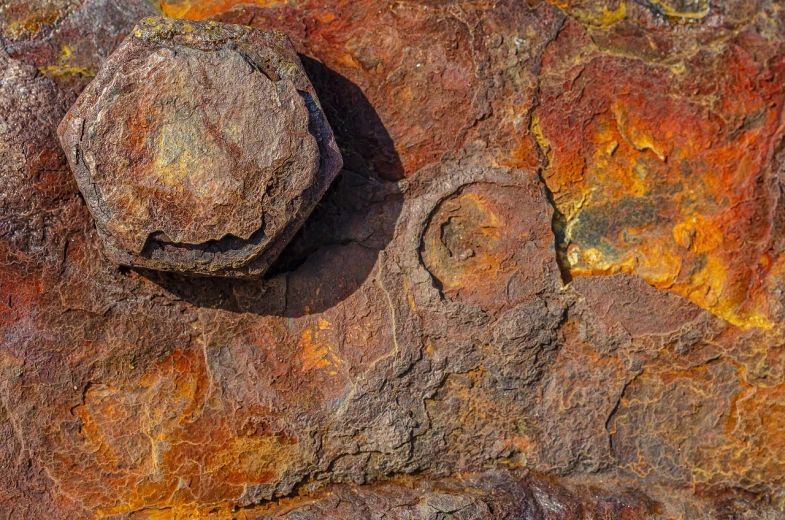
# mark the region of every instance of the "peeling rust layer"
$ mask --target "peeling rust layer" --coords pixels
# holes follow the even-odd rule
[[[697,21],[689,29],[691,43],[679,48],[676,30],[654,29],[653,51],[645,49],[638,34],[625,32],[635,23],[644,27],[651,19],[651,13],[639,7],[615,22],[588,29],[570,19],[543,58],[541,102],[532,123],[550,160],[544,176],[563,220],[559,223],[564,259],[572,276],[598,275],[622,272],[638,274],[656,287],[672,291],[736,325],[769,328],[781,317],[771,311],[779,302],[770,290],[782,282],[781,253],[774,228],[779,196],[776,178],[782,121],[782,45],[769,8],[750,12],[745,1],[724,6],[730,26],[711,32],[708,20]],[[585,25],[603,16],[583,13]]]
[[[365,518],[489,518],[511,516],[552,519],[785,518],[785,388],[781,139],[783,10],[765,1],[414,1],[162,2],[164,13],[287,31],[331,125],[347,166],[263,280],[191,278],[175,273],[119,269],[108,262],[97,230],[68,169],[54,131],[88,76],[46,74],[68,45],[70,63],[96,71],[134,25],[132,4],[94,1],[3,3],[0,69],[0,512],[11,518]]]

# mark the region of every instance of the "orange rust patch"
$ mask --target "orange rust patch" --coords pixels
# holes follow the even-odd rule
[[[340,65],[357,69],[362,69],[362,65],[350,54],[346,53],[339,56],[336,61]]]
[[[433,220],[440,225],[431,227],[425,238],[426,262],[434,269],[446,292],[458,292],[463,289],[493,282],[499,276],[502,262],[498,255],[502,253],[501,240],[500,220],[490,203],[474,193],[463,193],[443,206]]]
[[[210,17],[227,11],[238,5],[255,5],[265,7],[271,7],[282,4],[289,3],[285,0],[160,0],[160,10],[167,16],[177,18],[182,18],[194,20],[204,20]]]
[[[330,375],[338,375],[334,368],[344,363],[343,361],[330,347],[328,343],[322,339],[322,331],[331,328],[331,323],[319,317],[316,328],[310,329],[305,329],[302,334],[299,342],[301,370],[307,372],[317,369],[326,369]],[[332,366],[332,370],[327,368]]]
[[[731,45],[716,54],[697,57],[688,62],[689,73],[677,74],[667,67],[652,65],[636,60],[599,54],[582,36],[584,30],[570,22],[544,57],[543,101],[532,126],[550,160],[544,177],[562,217],[560,244],[571,275],[593,276],[626,272],[640,275],[657,288],[671,290],[737,326],[770,327],[768,304],[763,288],[771,263],[768,258],[771,202],[764,181],[781,117],[782,91],[769,80],[778,72],[758,65],[744,49]]]
[[[82,452],[82,460],[77,461],[71,453],[61,453],[52,470],[66,496],[78,497],[97,512],[97,517],[131,512],[149,508],[175,513],[201,510],[211,504],[221,503],[227,507],[240,497],[248,485],[263,484],[279,478],[291,462],[300,459],[297,439],[247,421],[242,418],[265,412],[246,409],[227,414],[211,404],[211,378],[201,350],[175,351],[137,381],[90,384],[84,392],[83,403],[72,410],[81,423],[76,441]],[[96,486],[95,482],[104,482],[106,486]]]

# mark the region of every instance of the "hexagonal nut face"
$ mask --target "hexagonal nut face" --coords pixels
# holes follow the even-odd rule
[[[262,274],[293,236],[342,167],[341,157],[315,92],[286,34],[218,23],[199,23],[156,17],[143,19],[105,64],[62,121],[57,131],[79,186],[110,257],[119,264],[162,270],[217,276],[256,276]]]

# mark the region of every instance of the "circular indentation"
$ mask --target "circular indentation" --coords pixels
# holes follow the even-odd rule
[[[559,271],[556,267],[548,206],[537,187],[504,186],[488,183],[478,183],[467,186],[440,202],[433,212],[422,237],[421,260],[446,298],[474,303],[486,311],[493,311],[517,304],[548,287],[553,285],[553,275]]]

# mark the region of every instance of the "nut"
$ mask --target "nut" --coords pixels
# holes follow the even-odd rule
[[[315,92],[286,34],[212,22],[200,23],[156,17],[143,19],[98,73],[63,119],[57,131],[80,189],[111,259],[124,265],[197,274],[225,276],[257,276],[262,274],[294,235],[343,165],[341,157]]]

